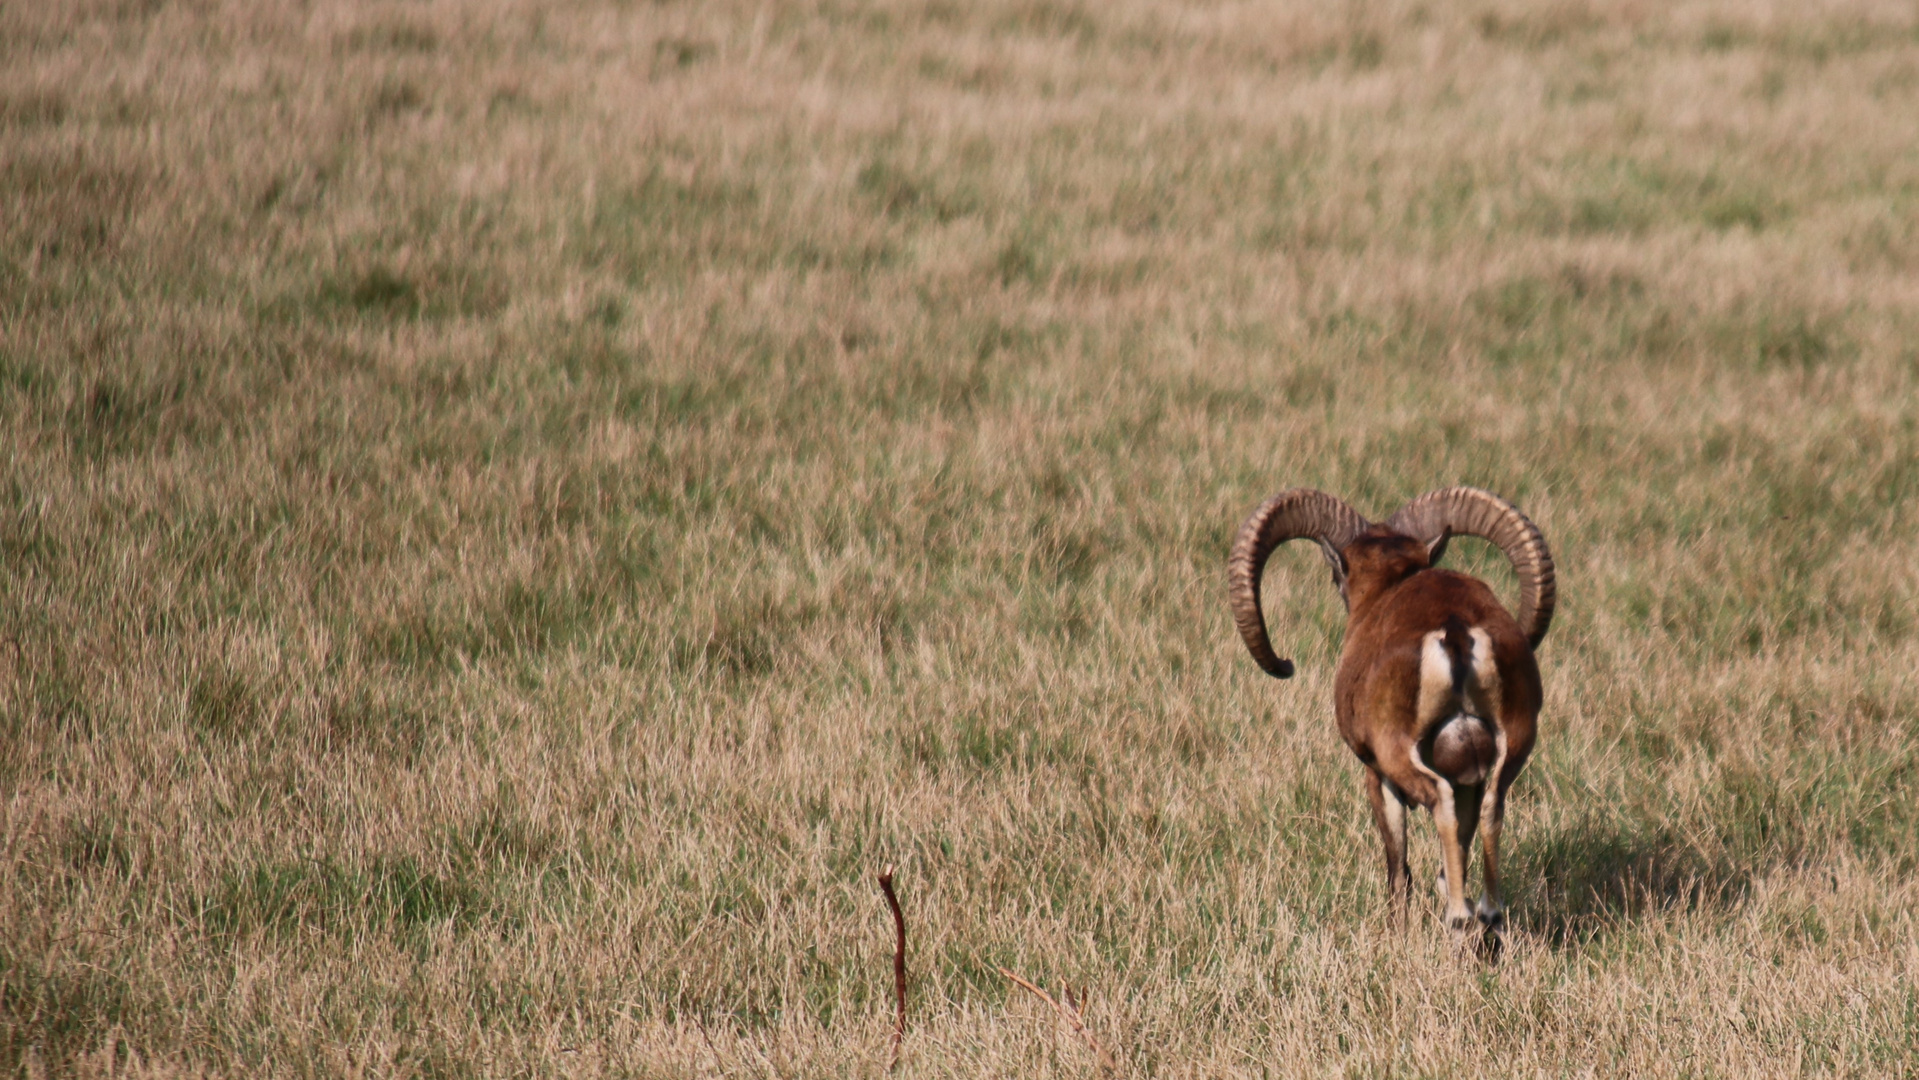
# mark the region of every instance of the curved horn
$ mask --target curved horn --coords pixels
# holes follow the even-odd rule
[[[1229,560],[1229,591],[1234,620],[1241,636],[1256,662],[1270,675],[1288,679],[1295,671],[1292,661],[1276,656],[1269,639],[1261,606],[1260,581],[1267,558],[1280,543],[1299,538],[1313,538],[1337,551],[1368,527],[1366,520],[1340,499],[1311,488],[1293,488],[1271,498],[1251,514],[1238,531]]]
[[[1556,602],[1555,567],[1541,530],[1509,501],[1482,489],[1461,486],[1431,491],[1409,502],[1387,521],[1388,527],[1431,546],[1449,533],[1471,535],[1488,540],[1498,546],[1512,563],[1520,583],[1518,624],[1535,649],[1547,632]]]

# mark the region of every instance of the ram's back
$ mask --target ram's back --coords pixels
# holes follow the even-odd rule
[[[1469,702],[1465,711],[1490,711],[1505,715],[1537,713],[1542,695],[1535,657],[1519,625],[1486,584],[1465,574],[1433,568],[1409,576],[1362,611],[1355,611],[1343,652],[1334,690],[1340,729],[1357,751],[1384,731],[1415,738],[1443,709],[1433,702],[1433,665],[1429,652],[1436,641],[1443,643],[1450,620],[1457,620],[1479,644],[1474,651],[1494,669],[1491,679],[1468,675],[1466,692],[1470,698],[1475,684],[1495,695],[1478,710]]]

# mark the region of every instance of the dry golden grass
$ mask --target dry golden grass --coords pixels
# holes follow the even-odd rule
[[[900,1075],[1093,1075],[1093,1051],[997,970],[1091,990],[1086,1021],[1128,1075],[1899,1076],[1919,1071],[1919,395],[1919,14],[1910,3],[1091,4],[1057,0],[771,4],[81,0],[0,6],[0,1063],[18,1074],[880,1075],[892,1027],[891,922],[872,875],[897,862],[915,976]],[[1562,611],[1542,652],[1549,708],[1507,832],[1514,944],[1496,970],[1457,962],[1429,919],[1392,934],[1357,769],[1332,731],[1329,691],[1341,614],[1312,552],[1282,553],[1267,591],[1295,682],[1264,680],[1238,646],[1224,607],[1224,550],[1242,514],[1281,485],[1317,484],[1378,516],[1430,486],[1465,481],[1509,495],[1546,529],[1561,563]],[[1453,558],[1500,580],[1484,549]]]

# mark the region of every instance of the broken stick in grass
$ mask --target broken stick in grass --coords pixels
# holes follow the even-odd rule
[[[891,908],[896,932],[896,944],[894,956],[894,972],[897,1007],[895,1028],[893,1033],[889,1071],[898,1065],[905,1026],[906,1010],[906,928],[901,908],[893,885],[894,867],[889,865],[879,876],[879,883]]]
[[[1052,1007],[1097,1054],[1104,1069],[1111,1073],[1118,1073],[1118,1063],[1084,1024],[1080,1014],[1081,1003],[1074,1000],[1069,986],[1067,993],[1068,1001],[1072,1003],[1071,1009],[1056,1000],[1040,987],[1003,967],[998,967],[1000,973],[1019,986],[1035,995]]]

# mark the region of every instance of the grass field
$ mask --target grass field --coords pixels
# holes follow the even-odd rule
[[[65,0],[0,4],[0,1057],[7,1074],[881,1076],[892,1026],[891,924],[873,875],[897,863],[914,975],[900,1076],[1090,1076],[1098,1058],[996,968],[1088,990],[1087,1024],[1131,1076],[1910,1077],[1919,1067],[1919,15],[1914,3],[1134,3]],[[1372,516],[1455,481],[1496,489],[1540,522],[1558,555],[1562,607],[1541,653],[1548,707],[1505,834],[1513,946],[1496,969],[1454,959],[1422,888],[1409,933],[1392,932],[1358,766],[1334,734],[1329,693],[1343,615],[1315,551],[1283,550],[1266,589],[1277,642],[1302,675],[1277,684],[1246,657],[1226,613],[1224,555],[1242,515],[1281,486],[1323,486]],[[1489,547],[1455,544],[1451,562],[1512,585]],[[1418,822],[1415,880],[1430,881],[1436,845]]]

